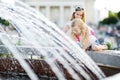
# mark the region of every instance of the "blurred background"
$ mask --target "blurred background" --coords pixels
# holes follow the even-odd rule
[[[115,49],[120,50],[120,9],[119,0],[22,0],[22,1],[40,12],[45,16],[51,21],[57,25],[58,25],[58,29],[59,28],[62,30],[66,23],[69,21],[74,10],[77,6],[83,7],[85,9],[86,23],[88,25],[94,29],[96,37],[99,39],[100,43],[109,42],[111,43],[112,47],[112,49]],[[6,20],[5,22],[0,19],[1,20],[0,23],[2,24],[6,24],[4,25],[9,26],[8,22]],[[11,2],[11,0],[7,0],[7,2]],[[6,31],[9,27],[5,27]]]

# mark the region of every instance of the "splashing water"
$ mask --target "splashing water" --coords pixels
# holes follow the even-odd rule
[[[59,30],[57,26],[51,22],[45,17],[42,14],[31,8],[27,5],[19,1],[15,1],[15,3],[16,4],[12,5],[5,3],[0,2],[0,17],[9,21],[14,27],[17,31],[20,36],[21,37],[15,37],[11,35],[8,34],[5,30],[1,29],[0,35],[0,39],[1,41],[10,53],[11,54],[18,60],[20,64],[24,69],[30,78],[32,80],[39,80],[38,76],[36,75],[34,71],[25,60],[25,59],[29,57],[24,57],[24,55],[28,55],[29,54],[22,49],[23,48],[29,48],[33,53],[34,51],[34,55],[40,56],[42,55],[43,56],[46,63],[48,64],[59,80],[66,80],[65,74],[62,71],[60,67],[57,62],[58,62],[63,65],[63,66],[68,72],[72,77],[72,78],[76,80],[80,80],[82,79],[77,73],[81,74],[84,78],[86,80],[93,80],[97,78],[95,78],[90,76],[89,72],[85,71],[88,70],[89,70],[98,78],[96,79],[101,79],[105,77],[105,76],[95,63],[92,60],[77,44],[68,37],[60,30]],[[24,44],[20,45],[16,45],[14,42],[13,38],[22,39],[20,40],[24,42]],[[3,27],[1,26],[0,26],[1,28]]]
[[[120,78],[120,73],[118,73],[116,74],[111,76],[104,79],[101,80],[119,80]]]

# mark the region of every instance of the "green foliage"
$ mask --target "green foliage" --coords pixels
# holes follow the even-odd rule
[[[106,24],[108,25],[112,24],[116,24],[118,21],[117,17],[113,16],[106,18],[102,21],[100,21],[100,24]]]
[[[106,43],[106,44],[108,48],[108,50],[112,50],[112,46],[111,43],[107,42]]]
[[[103,20],[99,22],[99,24],[106,25],[107,24],[108,25],[112,25],[110,24],[115,25],[120,19],[120,11],[117,13],[110,11],[108,13],[108,17],[103,19]]]
[[[0,17],[0,24],[7,26],[11,25],[10,24],[7,20],[3,19]]]
[[[117,17],[117,13],[110,11],[108,13],[108,17],[114,17],[112,16]]]
[[[6,20],[2,23],[6,26],[9,26],[9,22]]]
[[[108,25],[111,24],[116,24],[118,21],[117,17],[112,16],[108,18]]]
[[[2,22],[2,20],[0,16],[0,25]]]
[[[120,10],[117,14],[119,21],[120,19]]]
[[[12,58],[13,57],[12,54],[4,53],[0,53],[0,58]]]

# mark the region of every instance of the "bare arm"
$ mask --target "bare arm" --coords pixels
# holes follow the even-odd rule
[[[100,45],[96,45],[92,46],[92,50],[99,51],[103,50],[107,50],[108,49],[107,45],[103,45],[99,44]]]
[[[65,33],[71,28],[67,25],[67,26],[64,27],[63,30]]]
[[[92,35],[90,38],[92,38],[90,40],[91,44],[92,48],[91,46],[92,50],[98,51],[103,50],[107,50],[108,48],[108,47],[105,43],[104,45],[100,44],[99,43],[99,42],[96,37]]]

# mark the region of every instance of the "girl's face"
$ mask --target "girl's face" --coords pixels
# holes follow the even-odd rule
[[[76,17],[74,18],[80,18],[81,20],[83,13],[83,11],[76,11],[74,16]]]
[[[73,27],[72,30],[74,34],[79,35],[81,34],[81,30],[79,26],[77,25]]]

